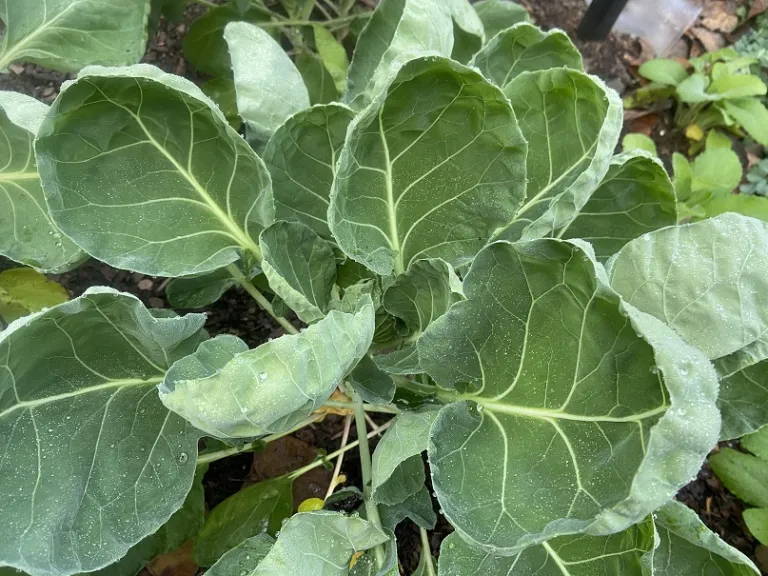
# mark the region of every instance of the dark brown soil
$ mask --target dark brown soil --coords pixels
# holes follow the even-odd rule
[[[244,454],[213,463],[205,477],[206,500],[209,507],[214,506],[246,484],[283,473],[285,466],[296,468],[315,458],[319,449],[329,453],[338,447],[343,418],[329,415],[324,420],[297,433],[294,438],[275,444],[266,453]],[[572,36],[582,52],[587,70],[599,76],[621,94],[636,83],[631,67],[641,52],[640,45],[627,36],[613,35],[601,42],[584,42],[575,38],[575,31],[584,12],[584,0],[520,0],[531,12],[536,22],[545,28],[561,27]],[[758,546],[746,530],[742,517],[743,504],[726,490],[706,463],[694,481],[680,491],[678,498],[697,512],[708,526],[725,540],[753,558],[763,562],[762,568],[768,571],[768,549]],[[230,290],[224,297],[203,312],[209,317],[206,326],[211,334],[227,333],[237,335],[253,347],[282,332],[241,290]],[[150,307],[166,307],[163,280],[125,271],[120,271],[92,260],[77,269],[56,278],[76,297],[91,286],[106,285],[135,294]],[[150,41],[144,61],[196,81],[202,80],[183,58],[181,44],[184,34],[201,9],[194,7],[189,9],[184,22],[176,24],[161,23],[156,34]],[[45,70],[33,65],[13,65],[10,74],[0,77],[0,89],[22,92],[49,103],[55,98],[62,82],[72,76]],[[421,547],[418,528],[407,520],[397,528],[399,555],[404,574],[410,574],[417,567]],[[320,468],[304,479],[294,495],[297,504],[305,498],[323,495],[330,477],[330,471]],[[652,133],[661,140],[660,152],[667,156],[681,147],[680,141],[665,124],[654,120]],[[343,469],[349,485],[361,486],[359,455],[353,450],[346,454]],[[438,525],[430,536],[433,555],[437,555],[442,539],[453,530],[442,515],[438,515]],[[0,256],[0,270],[12,265]],[[350,441],[356,437],[353,426]]]

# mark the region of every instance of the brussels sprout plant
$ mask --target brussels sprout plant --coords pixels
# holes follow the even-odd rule
[[[84,68],[48,108],[16,93],[1,95],[0,246],[5,256],[43,272],[71,268],[88,255],[117,268],[171,278],[168,298],[182,306],[204,306],[238,284],[281,324],[287,334],[252,349],[234,335],[208,336],[203,314],[178,315],[146,309],[136,297],[105,287],[16,320],[0,334],[0,502],[0,565],[37,576],[96,572],[131,576],[153,557],[194,538],[193,558],[215,576],[398,575],[394,528],[407,517],[423,530],[421,573],[454,576],[623,574],[635,575],[758,574],[750,560],[724,543],[673,497],[697,472],[715,442],[755,431],[768,421],[768,311],[762,301],[768,285],[768,224],[729,213],[679,226],[674,188],[660,162],[642,150],[614,155],[622,123],[622,100],[604,83],[583,71],[581,56],[562,31],[541,32],[503,0],[382,0],[358,38],[340,101],[313,106],[297,66],[268,32],[248,22],[229,23],[225,30],[244,138],[197,85],[148,65]],[[342,489],[311,510],[292,515],[291,482],[324,459],[284,476],[247,487],[203,516],[201,477],[209,463],[262,445],[314,422],[330,409],[353,416],[358,438],[327,458],[358,447],[364,490]],[[427,548],[437,518],[432,498],[456,531],[443,541],[438,564]],[[372,455],[366,412],[392,416]],[[299,329],[282,315],[290,308],[303,326]]]

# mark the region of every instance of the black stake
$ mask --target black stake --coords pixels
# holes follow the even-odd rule
[[[577,35],[580,39],[589,41],[596,40],[601,40],[607,37],[608,34],[629,0],[592,0],[581,23],[577,31]]]

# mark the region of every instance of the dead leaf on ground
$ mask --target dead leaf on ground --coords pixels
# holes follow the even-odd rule
[[[627,123],[629,133],[630,132],[640,133],[650,137],[658,121],[658,115],[655,113],[651,113],[636,117]]]
[[[182,547],[172,552],[156,557],[147,567],[147,571],[153,576],[194,576],[198,570],[198,566],[192,559],[192,555],[193,541],[190,540]]]
[[[726,3],[722,2],[708,2],[702,12],[700,18],[700,24],[704,27],[712,31],[722,32],[728,34],[734,31],[739,26],[739,18],[734,14],[729,13]]]
[[[701,42],[706,52],[713,52],[725,46],[726,40],[722,35],[702,27],[694,27],[691,31],[694,36]]]
[[[752,5],[751,3],[750,11],[747,18],[750,19],[768,10],[768,0],[753,0]]]

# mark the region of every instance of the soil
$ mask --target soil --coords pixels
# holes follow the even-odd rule
[[[211,508],[247,484],[277,475],[304,465],[316,458],[319,451],[330,452],[338,448],[344,417],[329,415],[323,421],[302,430],[293,436],[271,444],[265,452],[249,453],[212,463],[204,479],[207,506]],[[599,76],[622,95],[637,83],[633,68],[643,56],[643,45],[629,37],[613,34],[602,42],[584,42],[574,36],[584,12],[584,0],[520,0],[531,12],[536,23],[547,29],[557,27],[568,32],[582,51],[587,71]],[[768,575],[768,548],[758,545],[746,529],[742,517],[743,503],[727,491],[706,463],[695,479],[680,491],[677,498],[696,511],[707,525],[725,540],[755,560]],[[235,289],[225,294],[219,301],[203,311],[208,317],[206,328],[213,335],[224,333],[234,334],[254,347],[283,332],[243,291]],[[91,259],[74,271],[54,277],[75,297],[91,286],[106,285],[135,294],[149,307],[159,308],[166,307],[164,279],[115,269]],[[150,42],[144,61],[197,82],[203,79],[183,58],[181,42],[188,27],[202,9],[196,6],[189,9],[183,22],[173,25],[162,20]],[[74,76],[50,71],[34,65],[12,65],[10,74],[0,77],[0,89],[22,92],[49,104],[56,97],[61,83]],[[418,527],[406,520],[396,530],[402,572],[410,575],[418,564],[421,546]],[[297,482],[294,493],[295,506],[308,497],[323,497],[331,472],[320,467]],[[684,142],[657,117],[644,120],[653,124],[648,131],[658,138],[661,155],[669,156],[674,151],[684,151]],[[189,553],[181,550],[180,560],[167,559],[170,563],[153,564],[145,574],[177,576],[194,573],[195,567],[189,568]],[[347,475],[347,485],[361,485],[358,453],[353,450],[345,455],[343,473]],[[453,530],[443,516],[438,514],[438,525],[430,535],[432,553],[437,556],[441,540]],[[13,265],[0,257],[0,270]],[[349,441],[357,437],[353,425]]]

